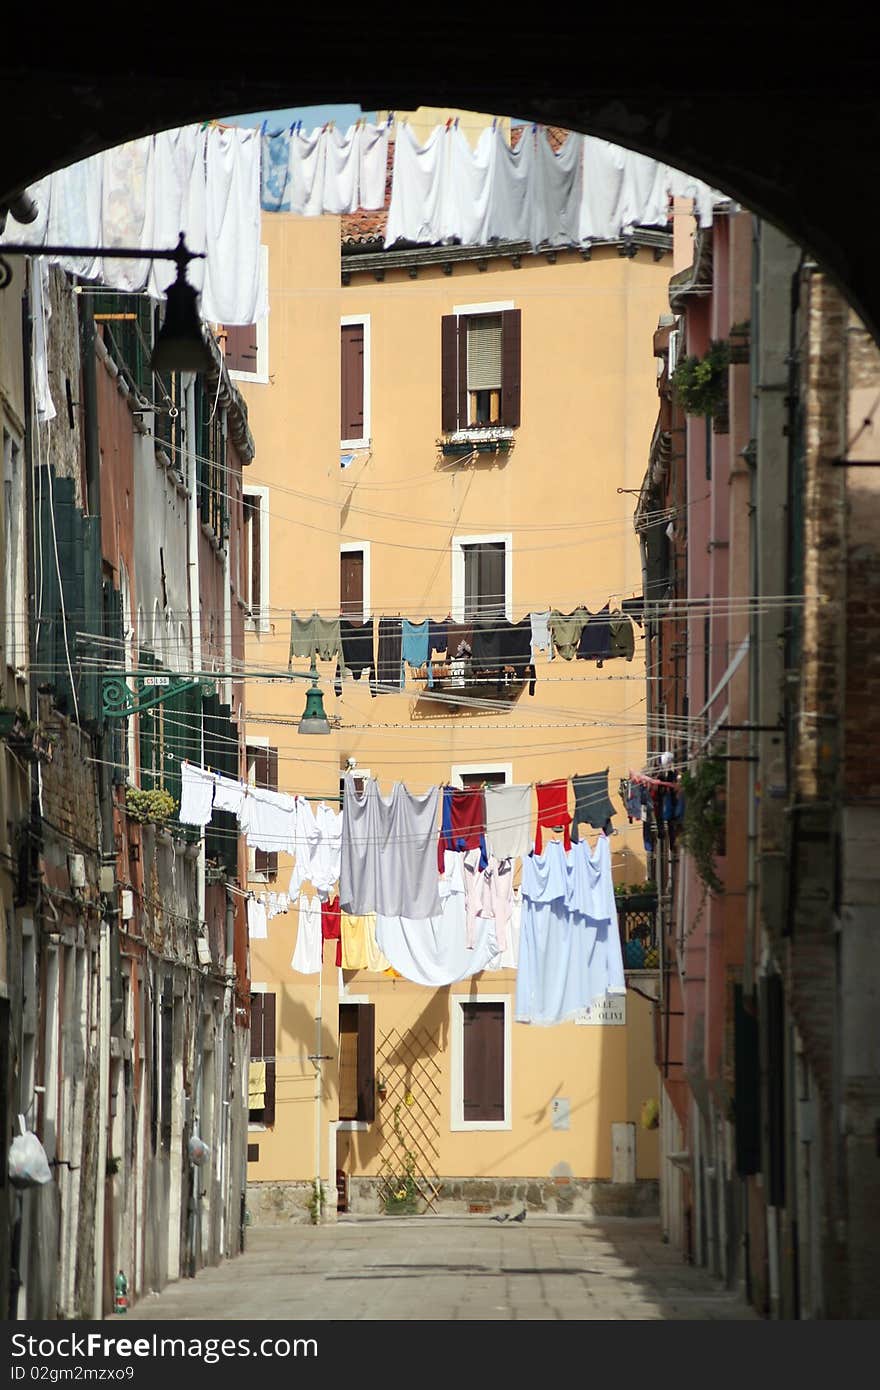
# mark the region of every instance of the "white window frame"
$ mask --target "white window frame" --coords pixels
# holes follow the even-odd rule
[[[497,315],[516,308],[515,300],[506,300],[453,306],[453,312],[456,316],[469,318],[479,316]],[[468,439],[473,437],[473,431],[483,429],[486,438],[512,438],[514,433],[509,427],[494,425],[479,426],[468,423],[460,426],[456,434]],[[471,391],[466,385],[466,390],[469,400]]]
[[[251,556],[248,554],[248,569],[245,577],[245,598],[248,610],[245,619],[245,630],[264,635],[270,631],[269,602],[269,495],[270,489],[266,486],[248,484],[242,486],[242,498],[251,497],[259,499],[260,552],[260,582],[261,594],[260,617],[257,622],[250,613],[252,595],[251,590]]]
[[[335,1126],[336,1132],[356,1132],[361,1131],[366,1132],[371,1129],[371,1123],[364,1121],[336,1119]],[[372,1002],[369,996],[365,994],[348,995],[343,986],[339,996],[339,1004],[368,1004]],[[338,1083],[338,1063],[337,1066],[337,1109],[339,1104]],[[375,1058],[374,1060],[374,1074],[375,1072]]]
[[[513,999],[509,994],[468,994],[452,994],[450,998],[451,1022],[451,1077],[450,1098],[451,1102],[450,1127],[451,1132],[474,1131],[510,1131],[512,1127],[512,1059],[511,1051],[512,1033]],[[500,1003],[504,1004],[504,1111],[505,1117],[503,1121],[465,1121],[463,1117],[463,1077],[464,1055],[463,1013],[462,1004]]]
[[[340,558],[343,553],[356,553],[361,552],[363,556],[363,615],[364,621],[372,617],[371,600],[371,542],[366,541],[340,543]],[[341,561],[340,563],[340,578],[341,576]]]
[[[343,326],[362,325],[364,334],[363,385],[364,416],[363,423],[363,437],[356,439],[340,439],[340,449],[365,449],[370,447],[371,441],[371,315],[367,313],[340,316],[340,331]],[[341,388],[341,356],[340,358],[340,390]]]
[[[229,370],[229,379],[256,384],[269,384],[269,338],[268,327],[269,317],[267,312],[256,324],[257,372],[248,372],[237,370]],[[269,282],[268,247],[262,244],[259,249],[260,253],[260,276],[267,287]]]
[[[479,763],[451,764],[451,784],[459,789],[463,788],[462,774],[487,773],[503,772],[505,780],[503,785],[511,785],[513,781],[513,763],[498,763],[478,762]]]
[[[505,547],[505,592],[504,615],[508,621],[512,621],[512,597],[513,587],[512,564],[512,533],[486,533],[478,535],[466,535],[454,536],[452,540],[452,597],[451,610],[453,621],[457,623],[464,623],[465,583],[465,565],[464,548],[470,546],[503,542]]]

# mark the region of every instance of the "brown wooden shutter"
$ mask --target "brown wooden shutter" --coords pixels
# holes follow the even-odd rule
[[[263,1055],[263,995],[255,992],[251,995],[250,1014],[250,1060],[261,1060]]]
[[[276,1044],[276,999],[274,993],[267,993],[262,996],[263,1002],[263,1034],[262,1051],[266,1067],[266,1081],[265,1102],[263,1114],[263,1123],[270,1127],[275,1122]]]
[[[463,1015],[463,1119],[467,1121],[504,1121],[504,1005],[500,1003],[461,1004]]]
[[[502,424],[508,427],[516,427],[520,425],[521,409],[521,309],[502,311],[502,396],[501,400]]]
[[[359,1121],[370,1123],[374,1121],[375,1115],[375,1045],[374,1004],[360,1004],[358,1008],[357,1079],[357,1117]]]
[[[340,555],[340,613],[359,623],[363,621],[364,563],[363,551],[343,551]]]
[[[339,1010],[338,1094],[339,1098],[339,1119],[352,1121],[358,1119],[358,1005],[340,1005]]]
[[[257,330],[255,324],[244,326],[226,326],[226,345],[225,362],[228,370],[232,370],[253,373],[257,373]]]
[[[445,432],[453,432],[459,427],[458,344],[458,318],[454,315],[444,315],[441,320],[441,429]]]
[[[364,435],[364,328],[362,324],[341,326],[341,440],[363,439]]]

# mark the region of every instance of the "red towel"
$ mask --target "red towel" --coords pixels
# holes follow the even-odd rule
[[[571,816],[568,809],[568,791],[569,783],[566,778],[551,782],[537,784],[536,789],[538,807],[535,852],[540,855],[543,847],[542,827],[564,829],[564,848],[567,852],[571,848],[570,831]]]
[[[322,940],[336,940],[337,944],[335,965],[341,967],[342,963],[341,948],[341,918],[340,901],[338,895],[331,901],[323,901],[321,905]]]
[[[481,850],[481,869],[486,863],[485,833],[486,829],[485,797],[482,788],[462,790],[445,787],[443,791],[442,826],[438,844],[438,868],[442,876],[445,869],[445,850],[463,851],[477,848]]]

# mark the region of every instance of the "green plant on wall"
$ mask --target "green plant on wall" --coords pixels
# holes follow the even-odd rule
[[[724,762],[710,754],[682,774],[682,786],[685,798],[685,810],[680,842],[691,857],[703,887],[703,894],[691,930],[695,928],[701,917],[708,893],[719,894],[724,890],[716,869],[716,858],[722,846],[725,820],[718,794],[725,785],[726,773]]]
[[[163,826],[177,810],[177,803],[169,793],[162,789],[147,790],[128,787],[125,794],[126,810],[130,818],[140,823],[155,823]]]
[[[393,1124],[394,1132],[400,1144],[403,1156],[402,1177],[393,1180],[385,1199],[385,1214],[416,1214],[419,1191],[415,1175],[417,1154],[406,1146],[405,1137],[399,1123],[400,1103],[394,1107]]]
[[[729,343],[722,340],[713,340],[704,356],[686,356],[679,361],[672,375],[672,385],[676,398],[687,414],[710,416],[720,412],[725,403],[727,391],[727,369],[730,359]]]
[[[312,1179],[312,1191],[307,1205],[311,1222],[314,1225],[320,1224],[324,1203],[323,1185],[316,1179]]]

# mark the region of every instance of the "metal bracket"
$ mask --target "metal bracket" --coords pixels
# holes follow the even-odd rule
[[[124,676],[115,675],[102,677],[102,715],[105,720],[114,720],[128,718],[167,701],[186,691],[204,684],[199,676],[182,680],[166,675],[138,676],[142,682],[141,691],[148,690],[154,692],[144,697],[133,694]]]

